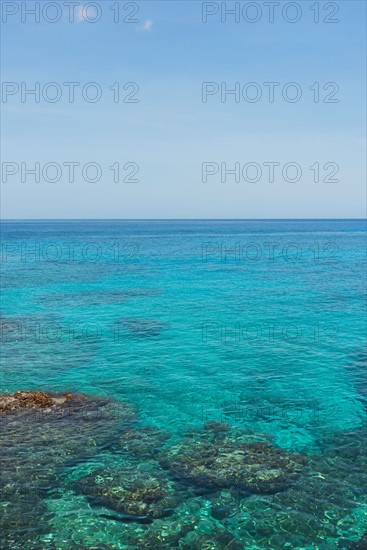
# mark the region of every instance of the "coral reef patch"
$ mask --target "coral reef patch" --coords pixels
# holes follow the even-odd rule
[[[183,478],[195,484],[209,488],[233,488],[251,493],[271,494],[288,489],[295,481],[304,467],[307,463],[307,457],[298,454],[287,452],[261,441],[252,441],[246,442],[236,441],[227,430],[227,426],[220,423],[210,423],[203,432],[190,433],[178,443],[164,450],[159,457],[161,465],[179,478]]]
[[[136,517],[136,521],[151,520],[169,515],[178,502],[174,494],[174,490],[165,477],[159,472],[154,476],[146,472],[141,472],[133,466],[117,469],[98,469],[91,474],[83,477],[76,483],[76,488],[89,499],[92,503],[107,507],[117,512]]]

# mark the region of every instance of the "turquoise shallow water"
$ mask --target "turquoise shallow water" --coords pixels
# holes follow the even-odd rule
[[[15,521],[5,525],[7,547],[18,548],[152,548],[156,547],[229,548],[241,547],[256,548],[347,548],[364,534],[366,502],[360,490],[365,480],[359,470],[366,409],[365,221],[163,221],[3,222],[2,227],[2,352],[1,392],[32,390],[85,393],[95,397],[107,397],[134,406],[138,412],[137,425],[168,431],[175,443],[183,441],[189,429],[201,430],[211,420],[231,424],[235,439],[244,435],[268,441],[285,452],[299,453],[316,461],[308,467],[313,479],[320,474],[329,481],[327,487],[303,489],[292,499],[295,518],[283,527],[284,510],[291,509],[286,490],[279,495],[215,493],[191,494],[191,485],[170,516],[148,524],[109,520],[72,482],[98,468],[158,473],[157,461],[115,452],[106,444],[114,429],[106,424],[105,440],[76,465],[58,464],[51,482],[43,483],[39,513],[24,527]],[[232,513],[225,517],[212,517],[217,501],[234,500]],[[16,447],[11,450],[25,458],[31,476],[34,450]],[[183,518],[192,518],[194,527],[186,533],[179,530]],[[3,504],[8,510],[20,496],[10,491]],[[317,523],[309,529],[311,519]]]

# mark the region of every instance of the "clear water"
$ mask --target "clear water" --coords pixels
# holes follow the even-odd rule
[[[193,427],[201,430],[208,421],[226,421],[239,433],[265,438],[281,449],[306,455],[313,461],[309,471],[320,474],[327,465],[327,485],[317,494],[303,484],[295,499],[293,520],[284,525],[282,518],[291,516],[292,506],[286,499],[287,490],[280,496],[243,495],[235,499],[233,514],[225,518],[213,518],[214,499],[232,498],[223,491],[219,494],[187,495],[170,516],[147,525],[110,520],[70,483],[98,467],[124,468],[129,461],[138,469],[155,469],[158,465],[110,451],[101,445],[79,465],[58,467],[52,486],[42,488],[42,513],[25,527],[6,523],[6,548],[236,548],[221,537],[224,531],[242,548],[348,548],[364,534],[367,502],[360,489],[365,481],[360,472],[361,450],[366,412],[366,382],[365,359],[366,333],[365,259],[366,227],[365,220],[326,221],[118,221],[2,222],[2,352],[1,391],[33,390],[83,392],[92,396],[109,397],[138,407],[139,424],[169,431],[176,443]],[[189,535],[178,534],[180,522],[189,517],[195,523]],[[11,494],[3,501],[4,508],[14,505]],[[32,444],[25,456],[32,468]],[[332,499],[337,486],[339,500]],[[317,523],[308,530],[311,518]]]

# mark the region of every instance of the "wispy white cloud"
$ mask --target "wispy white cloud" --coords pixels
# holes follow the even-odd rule
[[[153,21],[149,19],[147,20],[146,20],[141,28],[143,31],[147,32],[151,31],[153,25]]]
[[[76,22],[82,22],[88,20],[92,21],[94,20],[98,20],[98,12],[95,6],[91,6],[87,4],[80,4],[80,5],[74,7],[74,17]]]
[[[79,22],[80,22],[84,21],[83,12],[84,7],[83,5],[79,5],[74,8],[74,12],[75,20]]]

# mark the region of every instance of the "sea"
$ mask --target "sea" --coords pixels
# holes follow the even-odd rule
[[[367,531],[366,464],[366,220],[84,220],[2,221],[1,226],[1,359],[0,392],[33,391],[83,394],[96,403],[112,403],[121,411],[127,405],[135,412],[132,419],[118,413],[115,422],[96,420],[96,437],[90,445],[94,430],[85,435],[79,422],[64,432],[62,419],[49,426],[47,420],[3,416],[2,500],[3,548],[98,549],[182,548],[193,549],[304,549],[357,548]],[[306,463],[296,479],[285,477],[281,486],[238,484],[238,477],[228,474],[226,456],[231,468],[237,459],[240,470],[258,443],[262,441],[264,461],[270,448],[280,457],[303,457]],[[167,490],[175,503],[162,509],[159,494],[145,500],[137,495],[149,477]],[[280,477],[285,463],[272,460],[264,475]],[[201,463],[204,450],[220,457],[212,465]],[[125,433],[132,434],[135,446],[120,446]],[[202,468],[202,478],[186,468],[190,458],[192,468]],[[131,499],[139,502],[139,514],[131,510]],[[68,444],[68,437],[78,442],[77,451]],[[246,455],[236,454],[236,444]]]

